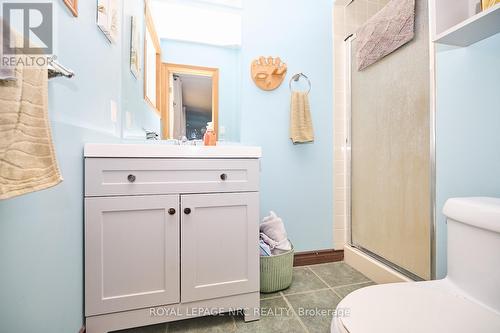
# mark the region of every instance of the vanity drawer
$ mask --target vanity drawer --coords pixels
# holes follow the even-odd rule
[[[258,191],[259,181],[259,159],[159,159],[117,158],[85,158],[85,196],[142,195],[154,194],[228,192]]]

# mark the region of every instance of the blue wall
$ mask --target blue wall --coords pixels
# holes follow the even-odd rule
[[[263,150],[261,181],[261,214],[267,214],[271,209],[283,217],[290,238],[298,251],[332,248],[333,236],[333,72],[332,0],[318,0],[313,3],[309,0],[245,0],[243,15],[242,58],[242,106],[241,137],[243,143],[262,146]],[[289,115],[290,93],[288,85],[291,75],[304,71],[310,78],[313,86],[310,96],[310,101],[316,139],[314,143],[294,146],[289,139]],[[267,92],[259,89],[253,82],[250,76],[250,64],[254,58],[271,55],[280,57],[288,66],[288,74],[283,84],[275,91]]]
[[[0,332],[30,333],[39,332],[64,333],[77,332],[83,322],[83,170],[82,151],[84,142],[113,142],[121,140],[121,113],[115,123],[110,120],[110,100],[116,101],[119,108],[133,108],[134,102],[122,97],[122,76],[124,80],[123,92],[127,94],[143,88],[140,81],[127,83],[128,59],[125,37],[111,46],[95,23],[96,1],[79,1],[79,18],[73,18],[61,1],[54,1],[57,24],[55,38],[57,43],[55,51],[61,63],[76,71],[76,77],[70,80],[61,78],[49,81],[49,111],[57,155],[64,179],[63,183],[53,188],[0,202]],[[242,69],[244,73],[242,87],[243,110],[230,115],[236,117],[226,125],[231,136],[238,137],[241,123],[241,135],[245,143],[262,145],[264,152],[262,167],[262,214],[272,209],[284,217],[290,236],[298,250],[332,248],[332,187],[333,149],[332,88],[331,1],[319,0],[313,7],[308,0],[276,0],[271,2],[263,0],[247,1],[244,23],[244,41],[246,45]],[[275,92],[264,92],[255,87],[248,73],[250,61],[259,55],[279,55],[289,64],[289,74],[302,71],[310,75],[313,83],[311,102],[317,141],[311,145],[293,146],[288,139],[289,93],[286,83]],[[122,25],[123,30],[130,23],[127,19]],[[278,14],[284,7],[287,15]]]
[[[120,121],[113,123],[110,116],[110,99],[120,103],[121,87],[121,44],[111,46],[95,24],[96,1],[79,1],[79,18],[73,18],[61,1],[53,1],[57,25],[55,31],[56,46],[55,53],[61,63],[75,70],[76,76],[70,80],[62,78],[51,80],[49,84],[49,111],[57,155],[64,181],[56,187],[0,202],[0,333],[33,333],[37,332],[68,333],[77,333],[83,322],[83,175],[82,147],[84,142],[103,142],[119,140],[120,132]]]
[[[449,197],[472,196],[500,196],[500,34],[466,48],[453,48],[439,45],[437,56],[437,194],[437,277],[444,277],[446,273],[446,225],[442,210],[445,202]],[[464,246],[468,246],[465,239]]]
[[[160,134],[160,117],[144,99],[144,36],[145,32],[144,5],[144,0],[123,1],[122,47],[122,92],[123,137],[129,139],[138,138],[145,139],[145,133],[143,129],[152,130]],[[140,31],[141,41],[140,39],[141,71],[138,78],[134,77],[130,70],[131,18],[133,15],[137,20],[137,27]],[[131,127],[127,126],[126,115],[128,112],[131,119]]]
[[[219,126],[225,126],[225,140],[236,142],[240,140],[240,121],[241,105],[240,94],[241,90],[240,57],[240,50],[236,49],[213,46],[195,43],[174,41],[165,39],[161,41],[163,62],[170,63],[192,65],[219,68]]]

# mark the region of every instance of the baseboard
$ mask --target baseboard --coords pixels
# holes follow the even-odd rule
[[[344,251],[342,250],[326,249],[328,250],[322,250],[301,252],[295,253],[294,258],[294,266],[302,266],[318,264],[342,261],[344,257]]]

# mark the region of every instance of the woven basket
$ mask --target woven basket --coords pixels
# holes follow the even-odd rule
[[[260,291],[263,293],[270,293],[279,291],[287,288],[291,285],[292,281],[293,267],[294,251],[293,246],[290,251],[278,255],[268,256],[260,256]]]

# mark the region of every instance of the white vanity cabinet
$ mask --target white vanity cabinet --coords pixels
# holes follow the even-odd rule
[[[158,147],[154,153],[131,149],[128,153],[125,145],[118,145],[89,145],[85,146],[85,305],[86,327],[88,333],[99,333],[183,319],[237,309],[244,309],[246,321],[259,319],[259,254],[258,245],[259,203],[259,165],[260,149],[255,148],[244,154],[234,149],[232,154],[223,147],[212,149],[208,155],[205,147],[198,147],[200,154],[192,151],[194,147]]]

